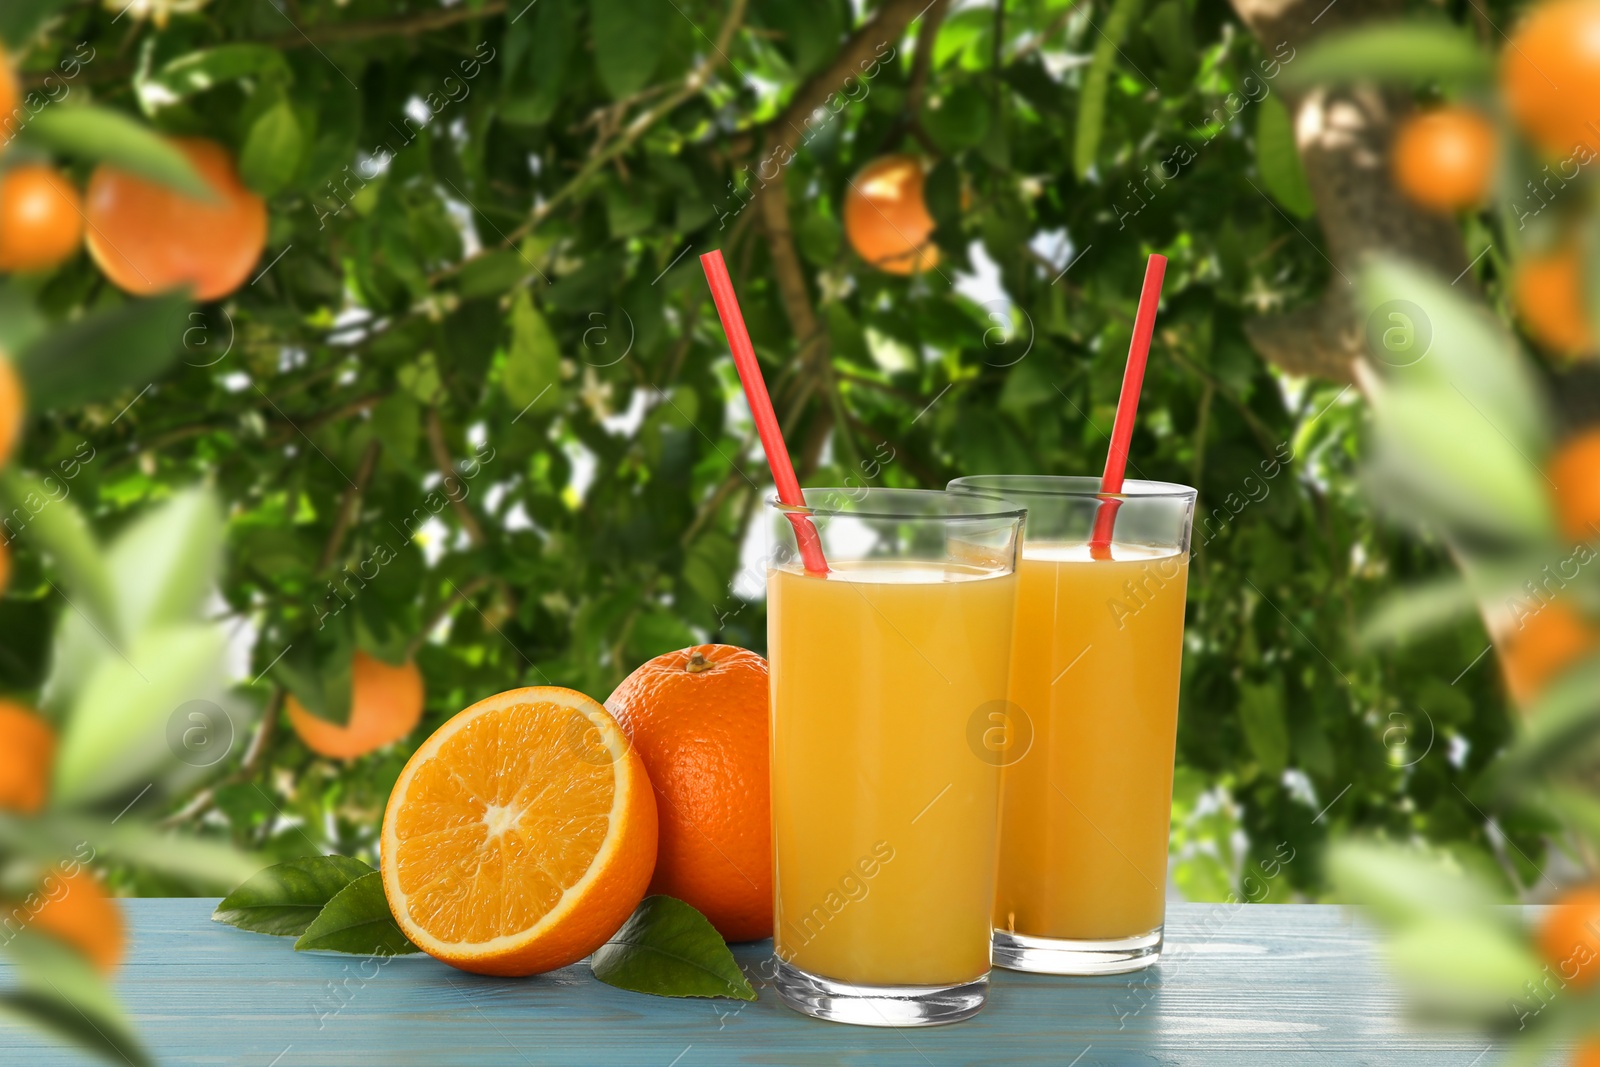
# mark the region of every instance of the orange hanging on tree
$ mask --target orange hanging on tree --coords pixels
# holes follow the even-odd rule
[[[315,716],[291,695],[285,700],[290,722],[302,741],[316,753],[331,758],[352,759],[369,753],[403,738],[417,726],[422,714],[424,702],[423,678],[413,661],[397,666],[390,665],[358,650],[354,655],[351,670],[351,704],[347,722],[341,726]]]
[[[1534,5],[1514,31],[1501,55],[1500,85],[1513,119],[1539,147],[1552,156],[1568,158],[1580,143],[1600,152],[1600,85],[1600,0],[1550,0]]]
[[[266,202],[243,185],[229,152],[215,142],[198,138],[178,138],[173,140],[213,192],[214,199],[205,202],[102,163],[91,176],[86,201],[88,250],[109,280],[128,293],[146,295],[188,285],[198,300],[215,300],[232,292],[247,280],[264,247],[267,235]]]
[[[768,666],[757,653],[726,645],[703,645],[661,655],[640,666],[607,698],[606,707],[636,746],[655,790],[660,824],[659,853],[650,891],[676,897],[699,909],[729,942],[770,937],[773,923],[773,897],[769,783]]]
[[[86,869],[61,878],[63,892],[46,902],[33,916],[32,923],[41,931],[67,944],[84,956],[104,975],[116,970],[125,955],[127,939],[122,914],[116,899],[106,892],[99,879]]]
[[[0,700],[0,810],[31,815],[40,810],[47,801],[56,747],[56,735],[51,725],[29,708],[10,701]]]
[[[871,162],[850,180],[845,193],[843,216],[845,232],[853,248],[866,262],[886,272],[905,275],[934,268],[939,260],[938,248],[930,239],[936,225],[926,206],[924,195],[924,173],[920,160],[910,155],[891,155]]]
[[[84,229],[82,199],[76,187],[62,173],[51,167],[39,164],[27,164],[5,171],[0,177],[0,271],[33,271],[53,268],[72,256],[82,239]]]
[[[1550,906],[1537,931],[1537,941],[1541,954],[1558,976],[1574,990],[1585,990],[1600,982],[1600,884],[1567,891]]]
[[[1512,284],[1514,306],[1528,332],[1543,345],[1557,352],[1575,356],[1591,353],[1595,346],[1594,334],[1583,300],[1583,266],[1580,251],[1575,243],[1566,243],[1549,252],[1525,255],[1515,266]]]
[[[20,86],[3,44],[0,44],[0,151],[4,150],[15,133],[13,126],[15,113],[19,110],[21,99]]]
[[[1508,690],[1516,703],[1525,707],[1535,702],[1549,682],[1583,657],[1600,648],[1600,631],[1584,619],[1565,601],[1552,601],[1541,605],[1536,603],[1530,611],[1500,633],[1498,640],[1500,659]]]
[[[24,411],[24,392],[22,384],[11,362],[4,353],[0,351],[0,467],[4,467],[9,460],[20,438]]]
[[[1562,535],[1573,542],[1586,542],[1600,539],[1600,426],[1587,429],[1562,445],[1548,466],[1547,476],[1555,488],[1555,500]]]
[[[1465,107],[1453,106],[1433,109],[1411,116],[1399,128],[1391,149],[1391,171],[1397,187],[1411,200],[1430,209],[1448,212],[1472,207],[1484,202],[1493,180],[1497,140],[1493,126],[1478,111]]]

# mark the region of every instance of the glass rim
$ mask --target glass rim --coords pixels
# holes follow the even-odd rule
[[[993,474],[960,476],[947,482],[946,491],[957,489],[976,492],[980,495],[994,494],[994,498],[1002,498],[1008,493],[1045,497],[1130,500],[1147,500],[1197,498],[1198,489],[1179,483],[1141,479],[1125,479],[1122,493],[1105,493],[1100,490],[1101,479],[1097,476],[1070,476]]]
[[[942,490],[863,487],[815,487],[801,490],[808,503],[804,506],[790,505],[779,500],[775,494],[765,497],[765,505],[776,513],[784,515],[823,517],[852,516],[861,518],[912,521],[1016,520],[1026,518],[1026,505],[984,496],[965,497]],[[811,494],[838,494],[852,504],[846,507],[829,507],[811,501]],[[911,501],[919,501],[932,507],[914,508]],[[978,499],[988,502],[982,505],[966,502]],[[892,506],[894,501],[905,501],[900,507]]]

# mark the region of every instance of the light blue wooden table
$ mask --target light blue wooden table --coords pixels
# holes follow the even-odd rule
[[[1140,975],[1066,980],[995,971],[989,1004],[975,1020],[953,1026],[909,1031],[866,1029],[814,1021],[787,1010],[763,987],[756,1003],[648,997],[607,987],[591,978],[586,964],[536,978],[509,981],[468,975],[421,956],[377,961],[293,952],[292,941],[249,934],[210,922],[214,899],[128,900],[133,945],[116,986],[139,1032],[159,1063],[279,1067],[600,1064],[694,1067],[704,1064],[1050,1064],[1080,1067],[1114,1064],[1416,1064],[1487,1067],[1496,1057],[1481,1037],[1415,1031],[1402,1017],[1400,999],[1380,968],[1372,935],[1341,908],[1307,905],[1174,905],[1168,918],[1168,953],[1158,968]],[[0,1021],[0,1065],[82,1063],[81,1058],[8,1021]],[[771,944],[757,943],[735,951],[753,978]]]

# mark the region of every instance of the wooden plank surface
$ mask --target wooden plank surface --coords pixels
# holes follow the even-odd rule
[[[1400,998],[1380,970],[1371,933],[1336,906],[1173,904],[1169,914],[1167,954],[1158,968],[1140,975],[1085,979],[1049,978],[995,970],[988,1007],[969,1023],[909,1031],[858,1028],[809,1020],[784,1008],[761,982],[758,1003],[656,998],[617,990],[593,980],[584,964],[532,979],[504,980],[467,975],[421,956],[386,961],[293,952],[291,940],[249,934],[209,921],[214,899],[127,900],[133,950],[117,981],[118,992],[159,1063],[311,1067],[334,1065],[475,1065],[614,1064],[689,1067],[706,1064],[1051,1064],[1084,1067],[1117,1064],[1414,1064],[1486,1067],[1495,1057],[1474,1034],[1418,1033],[1402,1020]],[[0,1064],[76,1064],[82,1058],[0,1018]],[[735,950],[753,980],[770,951],[770,942]]]

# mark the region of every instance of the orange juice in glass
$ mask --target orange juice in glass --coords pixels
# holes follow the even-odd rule
[[[1161,948],[1189,543],[1195,491],[1182,485],[1129,480],[1118,497],[1101,498],[1098,478],[981,476],[954,480],[951,492],[1023,504],[1028,512],[1019,575],[1017,634],[1012,653],[1008,707],[995,715],[987,741],[1003,771],[1000,866],[994,914],[994,962],[1009,968],[1063,974],[1101,974],[1137,970],[1156,962]],[[1108,499],[1117,507],[1114,537],[1108,551],[1093,553],[1088,544],[1096,511]]]
[[[820,1018],[866,1025],[929,1025],[966,1019],[981,1008],[986,997],[998,844],[999,766],[972,753],[970,723],[1006,697],[1018,583],[1015,567],[1021,534],[1022,509],[1005,503],[920,490],[806,490],[804,510],[769,501],[775,543],[768,570],[768,622],[771,683],[771,789],[775,875],[776,988],[788,1006]],[[803,514],[815,523],[830,570],[824,577],[804,571],[790,517]]]

